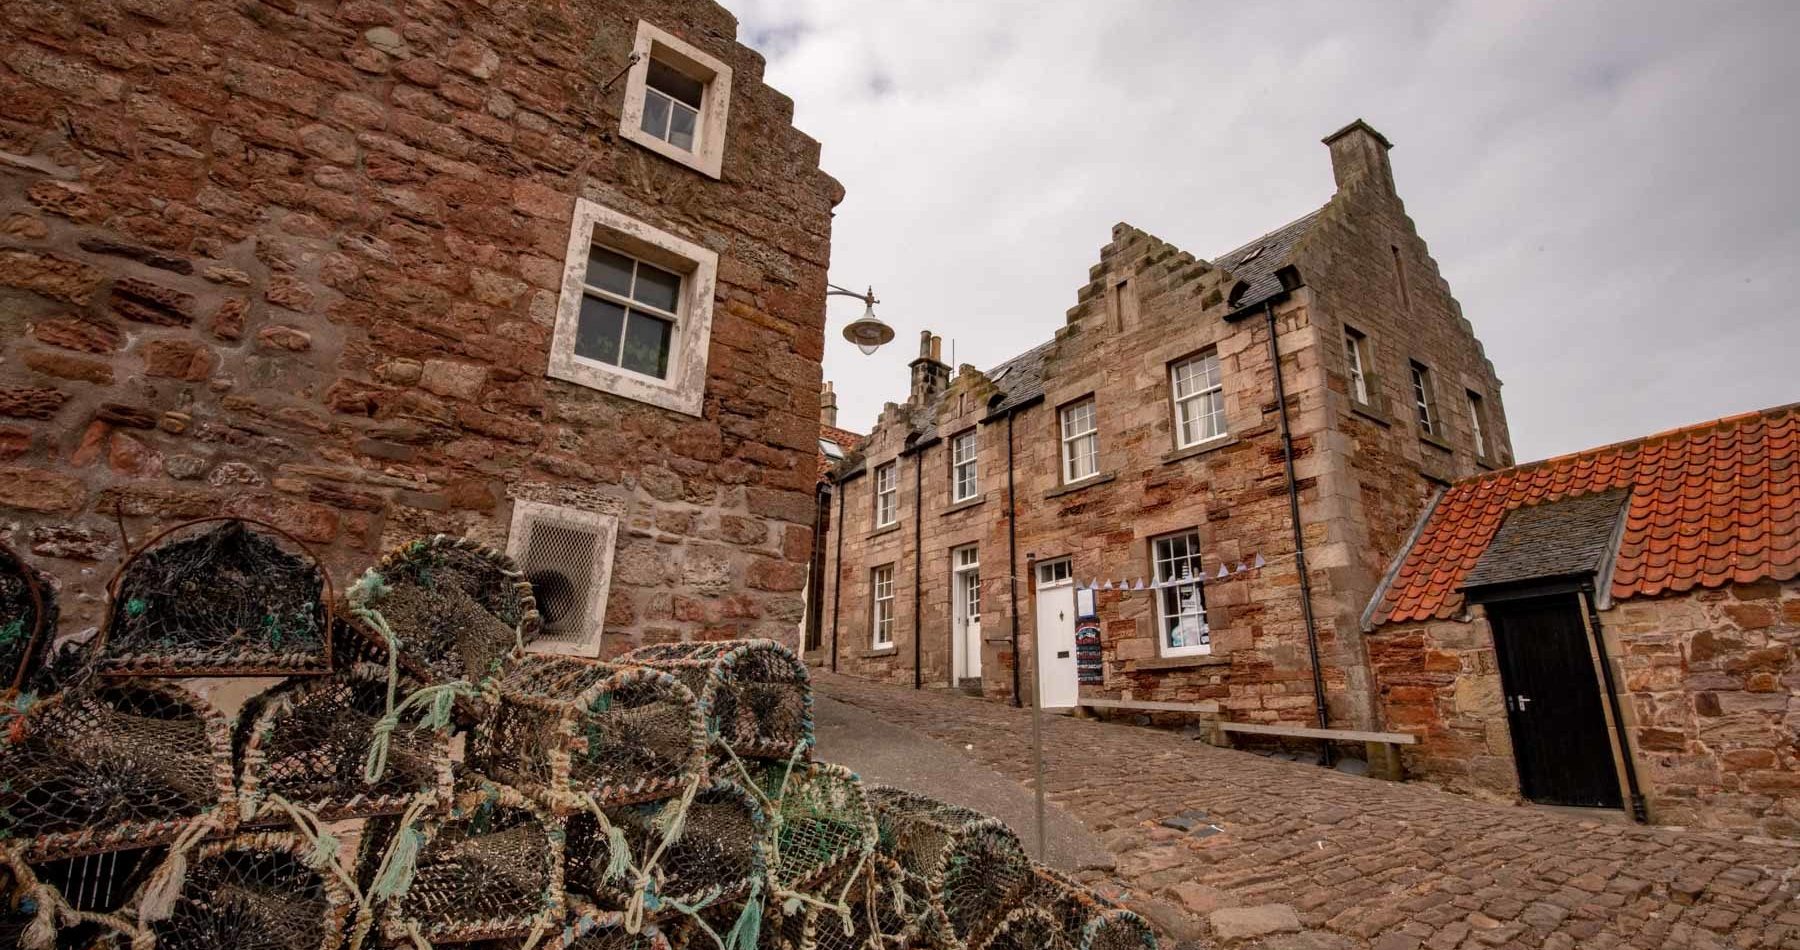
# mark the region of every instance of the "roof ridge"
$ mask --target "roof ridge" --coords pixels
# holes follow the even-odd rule
[[[1306,222],[1322,214],[1330,204],[1326,203],[1306,214],[1292,220],[1217,256],[1207,259],[1214,263],[1251,249],[1255,246],[1265,242],[1284,231]]]
[[[1454,486],[1473,485],[1489,480],[1552,466],[1576,459],[1639,446],[1646,446],[1681,437],[1686,438],[1717,428],[1721,430],[1755,419],[1775,418],[1785,413],[1800,411],[1800,402],[1793,402],[1757,410],[1751,410],[1675,427],[1657,432],[1513,465],[1457,480]]]

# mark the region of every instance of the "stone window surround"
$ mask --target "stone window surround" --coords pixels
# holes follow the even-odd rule
[[[898,459],[875,466],[872,471],[873,509],[874,533],[895,528],[899,523],[898,476]],[[883,476],[891,476],[891,484],[883,488]],[[888,516],[887,520],[883,520],[884,513]]]
[[[1060,404],[1057,409],[1058,461],[1060,481],[1063,487],[1071,488],[1095,482],[1103,473],[1099,467],[1099,436],[1100,432],[1097,397],[1092,391]],[[1093,471],[1078,478],[1071,478],[1073,456],[1069,455],[1071,444],[1079,439],[1093,439]],[[1073,436],[1068,433],[1069,413],[1085,404],[1089,404],[1092,428]]]
[[[1209,346],[1168,362],[1166,376],[1169,383],[1170,404],[1173,414],[1172,432],[1174,440],[1174,452],[1180,452],[1204,448],[1231,438],[1230,422],[1223,412],[1224,389],[1223,382],[1223,365],[1219,363],[1217,346]],[[1183,442],[1182,403],[1186,401],[1199,401],[1212,394],[1216,394],[1221,403],[1221,429],[1218,433],[1189,442]],[[1176,373],[1185,366],[1202,361],[1209,356],[1213,358],[1218,376],[1217,384],[1211,388],[1190,393],[1186,397],[1179,396]]]
[[[621,117],[620,133],[623,138],[714,179],[721,178],[733,70],[722,61],[646,21],[639,20],[633,51],[639,59],[629,68]],[[645,132],[641,129],[649,68],[652,58],[706,84],[696,128],[695,150],[689,151]]]
[[[896,647],[894,628],[897,621],[895,584],[896,578],[895,566],[892,562],[870,568],[870,597],[871,649],[875,651],[892,650]],[[885,628],[887,636],[885,640],[881,637]],[[884,586],[886,590],[885,598],[881,593]]]
[[[950,481],[950,499],[953,504],[964,504],[980,498],[979,452],[980,448],[979,433],[977,427],[971,426],[952,435],[949,441]],[[968,470],[969,493],[965,495],[959,493],[963,483],[960,472],[965,466]],[[958,454],[966,440],[971,447],[967,456],[959,459]]]
[[[718,261],[714,251],[584,198],[575,198],[564,275],[553,334],[547,376],[696,417],[702,415]],[[589,246],[599,244],[680,274],[683,282],[676,329],[666,380],[576,356],[574,348],[582,301]]]
[[[1421,438],[1441,446],[1448,447],[1440,432],[1443,426],[1439,400],[1437,400],[1435,375],[1430,366],[1416,358],[1408,358],[1409,386],[1414,426]]]
[[[1189,527],[1145,537],[1145,543],[1153,585],[1161,583],[1157,579],[1158,557],[1156,549],[1158,542],[1181,537],[1191,545],[1193,557],[1198,561],[1198,573],[1183,584],[1169,582],[1169,586],[1185,586],[1189,584],[1197,589],[1200,621],[1203,630],[1210,630],[1210,618],[1205,599],[1206,572],[1203,551],[1205,542],[1198,527]],[[1213,653],[1211,642],[1180,647],[1169,647],[1166,642],[1163,594],[1164,587],[1156,587],[1152,615],[1158,658],[1166,660],[1185,659],[1209,656]]]
[[[1376,395],[1376,376],[1374,369],[1373,341],[1367,333],[1347,323],[1342,323],[1346,364],[1346,375],[1347,387],[1353,404],[1369,407],[1374,406]]]

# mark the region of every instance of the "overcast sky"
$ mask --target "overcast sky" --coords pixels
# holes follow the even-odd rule
[[[1800,316],[1793,288],[1800,246],[1800,3],[1584,2],[1194,2],[1186,0],[726,0],[743,21],[739,38],[768,56],[767,81],[796,99],[796,125],[824,142],[823,166],[848,188],[834,225],[831,279],[857,288],[874,283],[897,342],[866,358],[839,336],[861,305],[832,297],[825,371],[840,392],[842,426],[867,431],[884,401],[903,399],[920,329],[939,331],[961,361],[987,368],[1051,337],[1117,220],[1129,221],[1200,257],[1213,258],[1326,202],[1334,188],[1322,136],[1361,116],[1390,137],[1398,190],[1499,372],[1518,459],[1534,459],[1732,413],[1800,400]]]

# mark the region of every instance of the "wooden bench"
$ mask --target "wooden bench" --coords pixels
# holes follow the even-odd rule
[[[1293,738],[1306,738],[1348,742],[1364,742],[1371,775],[1395,781],[1401,780],[1404,775],[1400,757],[1400,746],[1416,744],[1418,740],[1414,734],[1253,723],[1240,723],[1219,721],[1212,724],[1218,735],[1218,745],[1229,745],[1228,734],[1233,733]]]

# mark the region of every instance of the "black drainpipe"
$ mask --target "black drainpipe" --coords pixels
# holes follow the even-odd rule
[[[1020,641],[1017,588],[1018,583],[1017,566],[1016,519],[1017,510],[1015,494],[1013,428],[1015,414],[1010,412],[1007,416],[1007,462],[1009,569],[1009,587],[1011,630],[1012,670],[1012,705],[1016,708],[1021,706],[1021,677],[1019,647]]]
[[[832,638],[830,667],[832,672],[838,672],[839,614],[841,594],[842,547],[845,530],[845,486],[841,481],[834,484],[838,497],[838,518],[835,526],[837,535],[835,547],[835,565],[833,575]]]
[[[1306,557],[1294,459],[1294,450],[1277,339],[1277,322],[1271,301],[1264,304],[1282,436],[1287,489],[1304,619],[1310,660],[1317,721],[1319,729],[1328,728],[1328,714],[1323,682],[1317,633]],[[1334,750],[1330,740],[1323,740],[1322,761],[1327,768],[1333,764]]]
[[[922,473],[925,452],[921,450],[915,453],[915,540],[914,587],[913,599],[914,635],[914,658],[913,683],[915,690],[922,689],[922,626],[921,622],[922,568],[922,530],[923,516],[922,493]]]
[[[1617,735],[1629,794],[1632,816],[1639,823],[1648,823],[1646,803],[1640,789],[1632,752],[1623,720],[1621,703],[1608,658],[1600,620],[1595,603],[1595,587],[1590,579],[1583,584],[1579,595],[1585,606],[1612,717],[1614,729]]]

